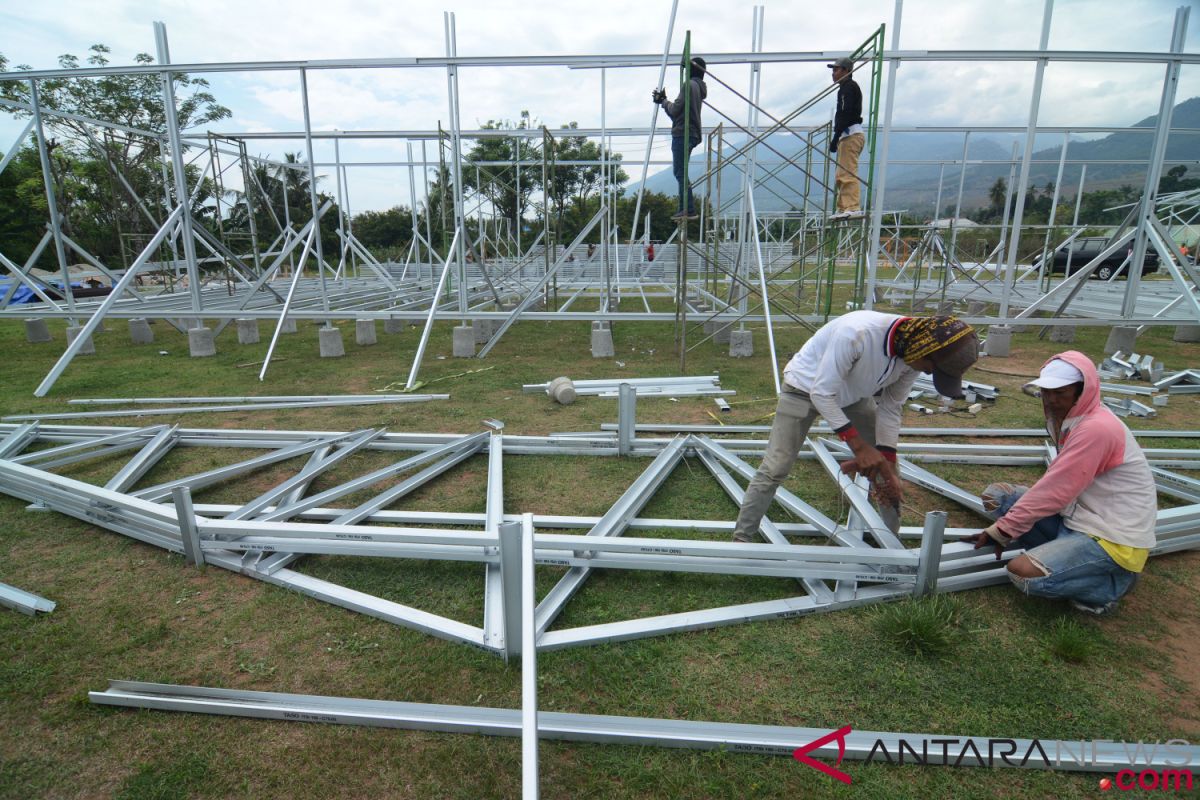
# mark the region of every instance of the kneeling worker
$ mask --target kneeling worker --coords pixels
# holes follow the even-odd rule
[[[1049,359],[1032,385],[1040,389],[1047,428],[1059,450],[1043,477],[1030,488],[1003,483],[991,484],[982,495],[985,510],[997,521],[975,537],[976,548],[995,545],[998,558],[1002,548],[1024,548],[1026,552],[1009,562],[1006,568],[1013,583],[1027,595],[1068,599],[1075,609],[1099,615],[1114,610],[1120,598],[1132,588],[1154,544],[1158,493],[1145,455],[1123,422],[1100,402],[1099,376],[1089,357],[1071,350]]]
[[[943,397],[962,397],[962,375],[978,358],[978,340],[973,328],[955,317],[909,317],[864,310],[844,314],[820,328],[788,363],[764,459],[747,488],[735,526],[734,540],[752,542],[779,485],[788,475],[818,414],[825,418],[840,439],[848,444],[855,458],[843,468],[860,472],[885,489],[888,505],[898,505],[903,492],[894,466],[903,405],[920,372],[932,373],[935,387]],[[881,509],[890,525],[898,525],[898,512]]]

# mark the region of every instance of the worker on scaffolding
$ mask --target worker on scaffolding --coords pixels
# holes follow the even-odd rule
[[[902,491],[895,461],[903,405],[920,372],[931,373],[938,394],[955,399],[962,396],[962,375],[978,358],[978,340],[973,328],[955,317],[909,317],[864,310],[844,314],[819,329],[788,362],[764,458],[743,497],[733,536],[735,541],[751,543],[780,483],[786,479],[818,414],[824,418],[854,455],[842,468],[847,474],[862,473],[872,481],[876,501],[889,528],[898,529]]]
[[[858,162],[865,143],[862,109],[862,91],[851,75],[855,65],[851,59],[842,57],[827,65],[832,71],[832,79],[838,86],[832,141],[830,147],[831,154],[836,154],[837,164],[835,179],[837,212],[830,219],[841,219],[861,214],[860,189],[858,175]]]
[[[1099,375],[1088,356],[1076,351],[1065,351],[1048,360],[1031,386],[1039,389],[1047,428],[1059,451],[1045,473],[1031,488],[998,482],[987,487],[981,498],[986,512],[996,521],[974,538],[976,548],[994,545],[999,559],[1005,549],[1024,549],[1024,553],[1007,562],[1008,578],[1027,595],[1068,599],[1075,609],[1102,616],[1116,609],[1119,599],[1133,587],[1156,540],[1157,494],[1155,482],[1144,454],[1125,424],[1101,403]]]
[[[689,96],[685,97],[683,87],[674,102],[668,101],[665,91],[661,88],[652,91],[652,100],[664,110],[672,121],[672,145],[673,171],[678,186],[681,207],[672,218],[676,220],[697,218],[691,186],[685,179],[685,168],[691,152],[701,141],[701,108],[707,95],[707,86],[704,80],[706,73],[706,61],[700,57],[692,57],[690,63],[690,73],[686,86]]]

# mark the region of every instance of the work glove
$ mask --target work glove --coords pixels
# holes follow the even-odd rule
[[[661,88],[652,90],[652,99],[654,103],[660,105],[666,101],[667,97],[665,90]]]

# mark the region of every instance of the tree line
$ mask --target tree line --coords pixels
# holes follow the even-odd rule
[[[148,74],[49,79],[37,82],[40,107],[57,113],[43,115],[53,192],[65,235],[108,267],[126,267],[160,226],[170,209],[171,170],[161,141],[166,129],[160,75]],[[547,225],[560,245],[571,241],[596,213],[606,192],[614,193],[620,227],[628,228],[636,200],[624,191],[628,180],[619,155],[576,133],[576,122],[551,130],[523,111],[517,120],[491,120],[482,127],[497,134],[478,139],[465,155],[462,173],[468,231],[476,238],[484,226],[527,244]],[[311,220],[310,171],[301,153],[285,153],[281,159],[252,158],[229,140],[217,139],[219,169],[204,170],[210,157],[189,144],[185,157],[190,209],[195,223],[239,253],[249,252],[251,232],[257,233],[260,248],[266,248],[289,223],[296,231]],[[31,136],[0,176],[0,248],[11,260],[23,263],[47,231],[48,211],[39,152]],[[358,240],[380,258],[402,258],[413,239],[413,209],[400,204],[389,209],[359,212],[345,222]],[[453,191],[446,140],[437,165],[432,167],[428,193],[416,209],[416,229],[443,253],[453,229]],[[217,101],[204,79],[173,72],[179,129],[194,129],[231,117],[231,111]],[[675,198],[647,192],[641,214],[651,213],[651,238],[662,240],[671,235]],[[339,214],[335,197],[327,190],[329,175],[315,177],[318,204],[333,203],[319,225],[326,254],[338,249]],[[0,82],[0,97],[11,102],[1,110],[20,119],[31,118],[31,92],[27,81]],[[83,61],[89,66],[107,66],[110,48],[97,43]],[[53,247],[44,249],[37,266],[54,270],[57,266]],[[80,68],[80,57],[65,54],[57,60],[62,69]],[[241,174],[234,188],[223,185],[229,170]],[[154,64],[154,58],[142,52],[133,59],[140,65]],[[94,126],[87,119],[106,120],[117,127]],[[9,61],[0,53],[0,72],[9,71]],[[600,226],[595,227],[587,241],[599,242]],[[607,157],[611,167],[603,171],[599,162]],[[230,159],[244,162],[230,170]],[[71,263],[84,260],[69,253]]]

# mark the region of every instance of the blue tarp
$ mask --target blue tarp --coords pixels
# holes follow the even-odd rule
[[[37,303],[44,302],[26,285],[20,282],[12,299],[10,301],[10,305]],[[13,282],[12,280],[0,280],[0,300],[4,297],[10,289]],[[61,294],[60,285],[56,283],[51,283],[50,286],[55,292]],[[71,284],[73,288],[83,288],[82,284],[74,282]],[[43,284],[43,289],[45,292],[45,287]]]

